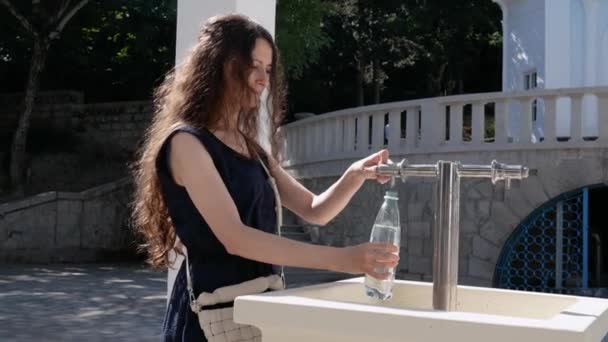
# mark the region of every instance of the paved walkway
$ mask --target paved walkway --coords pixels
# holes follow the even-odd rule
[[[166,300],[166,271],[153,271],[143,265],[135,264],[83,264],[81,265],[0,265],[0,342],[23,341],[159,341]]]

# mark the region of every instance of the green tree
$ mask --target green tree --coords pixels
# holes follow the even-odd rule
[[[328,4],[320,0],[279,0],[277,3],[276,26],[277,30],[276,35],[277,44],[281,53],[281,58],[285,67],[285,71],[289,79],[296,80],[301,78],[304,71],[311,65],[317,62],[320,54],[321,49],[329,45],[332,41],[324,30],[323,32],[323,18],[330,8]]]
[[[427,75],[425,82],[428,96],[434,96],[461,93],[473,90],[483,91],[492,90],[487,86],[477,87],[476,83],[492,77],[491,82],[495,84],[500,84],[500,72],[483,75],[479,71],[484,64],[491,64],[493,70],[500,71],[501,55],[501,42],[500,8],[493,2],[482,0],[411,0],[406,3],[413,17],[420,18],[413,26],[413,39],[424,47],[425,52],[420,61],[422,65],[426,65]]]
[[[411,23],[414,19],[411,15],[409,10],[401,1],[393,0],[372,1],[368,0],[346,0],[334,2],[332,13],[333,30],[343,30],[342,40],[341,38],[343,55],[356,70],[356,105],[365,105],[365,86],[372,86],[372,103],[379,103],[385,82],[389,77],[391,71],[403,68],[414,63],[422,47],[411,39],[408,34]]]
[[[497,4],[484,0],[377,0],[328,0],[332,10],[324,18],[323,29],[332,41],[331,45],[321,49],[318,62],[310,65],[303,73],[300,79],[290,81],[290,108],[291,112],[310,111],[321,113],[332,110],[370,103],[404,100],[458,93],[493,91],[501,89],[501,11]]]
[[[45,80],[49,88],[74,88],[84,92],[89,102],[149,99],[155,86],[165,73],[173,67],[175,58],[176,20],[176,0],[94,0],[79,16],[82,25],[70,27],[65,33],[64,38],[58,45],[56,51],[49,58],[50,69]]]
[[[19,6],[7,0],[0,0],[0,4],[4,6],[20,26],[20,32],[25,35],[32,45],[31,57],[26,86],[23,109],[18,122],[12,141],[10,156],[9,172],[11,185],[15,188],[16,192],[22,192],[23,172],[28,130],[32,111],[39,85],[40,75],[45,66],[48,54],[53,41],[57,40],[70,20],[87,4],[88,0],[81,0],[73,3],[69,0],[59,1],[50,1],[43,3],[39,0],[32,0],[31,5],[18,4]]]

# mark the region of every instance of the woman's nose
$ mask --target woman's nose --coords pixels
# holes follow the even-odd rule
[[[267,73],[265,72],[260,72],[262,73],[258,74],[257,80],[257,84],[263,87],[264,88],[268,85],[269,79],[269,77]]]

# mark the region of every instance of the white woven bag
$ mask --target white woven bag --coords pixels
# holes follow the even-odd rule
[[[219,288],[212,293],[203,292],[196,299],[194,295],[187,252],[186,254],[187,284],[189,294],[191,310],[197,314],[201,328],[208,342],[261,342],[261,331],[254,326],[235,323],[233,317],[233,307],[214,309],[201,309],[206,306],[234,301],[238,296],[262,293],[268,290],[279,290],[285,288],[284,271],[282,266],[280,275],[274,275],[258,278],[238,284]],[[277,221],[277,231],[281,236],[282,217],[281,202],[275,180],[262,160],[259,160],[267,175],[275,196]]]

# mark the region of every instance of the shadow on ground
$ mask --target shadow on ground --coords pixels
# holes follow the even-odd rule
[[[5,342],[16,341],[159,341],[166,301],[166,271],[154,271],[140,264],[87,264],[85,265],[0,265],[0,340]]]

